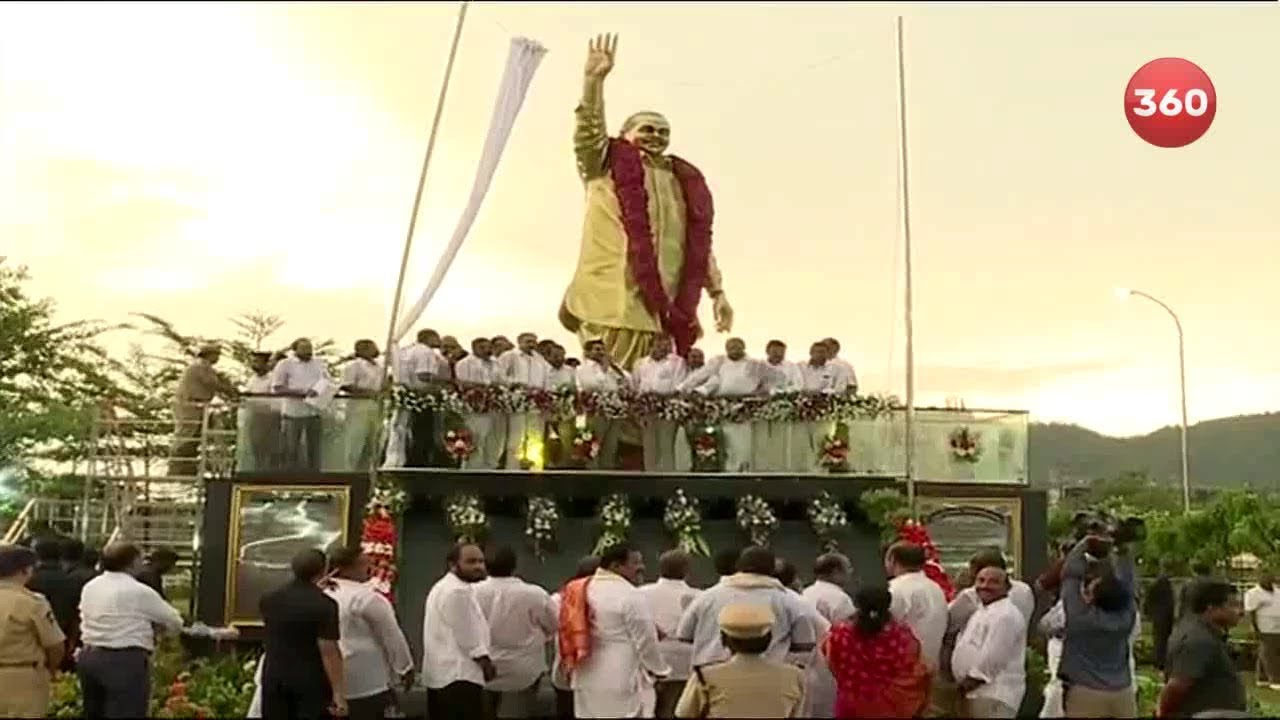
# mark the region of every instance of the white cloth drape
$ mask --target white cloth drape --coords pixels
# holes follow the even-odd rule
[[[442,282],[476,218],[497,169],[502,153],[509,138],[536,71],[547,49],[531,39],[512,38],[507,64],[495,106],[488,135],[468,204],[458,222],[448,245],[441,257],[426,287],[417,301],[397,322],[395,337],[397,343],[406,335],[421,316]]]

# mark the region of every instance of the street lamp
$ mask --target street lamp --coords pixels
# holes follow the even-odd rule
[[[1176,327],[1178,340],[1179,374],[1181,410],[1180,442],[1181,446],[1181,467],[1184,513],[1190,513],[1190,491],[1187,437],[1188,429],[1184,337],[1183,329],[1180,320],[1176,314],[1166,303],[1143,291],[1126,288],[1116,289],[1117,298],[1124,299],[1135,296],[1151,301],[1163,309],[1172,319]]]

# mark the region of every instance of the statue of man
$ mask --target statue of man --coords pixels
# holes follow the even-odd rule
[[[724,294],[721,275],[712,253],[713,198],[700,171],[691,164],[666,152],[670,141],[670,124],[657,112],[640,112],[625,119],[618,138],[609,137],[605,121],[603,84],[614,65],[617,37],[609,34],[591,40],[585,68],[583,94],[576,113],[574,144],[578,170],[586,191],[586,209],[579,263],[559,311],[560,323],[583,341],[602,340],[614,361],[628,370],[650,351],[655,336],[670,335],[679,354],[685,356],[701,333],[696,312],[704,289],[712,300],[717,331],[730,332],[734,313]]]

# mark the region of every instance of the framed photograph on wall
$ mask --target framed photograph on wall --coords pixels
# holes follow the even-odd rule
[[[263,595],[292,580],[290,564],[293,557],[302,550],[312,548],[326,551],[346,544],[350,501],[350,487],[344,486],[241,485],[234,488],[232,495],[226,607],[226,625],[261,625],[259,603]]]

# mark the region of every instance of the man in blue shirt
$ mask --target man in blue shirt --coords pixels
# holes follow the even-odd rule
[[[1079,718],[1133,718],[1138,716],[1130,662],[1130,640],[1136,619],[1134,562],[1123,545],[1113,549],[1111,540],[1097,535],[1089,535],[1077,543],[1067,556],[1063,565],[1061,593],[1066,619],[1059,676],[1063,682],[1065,716]]]

